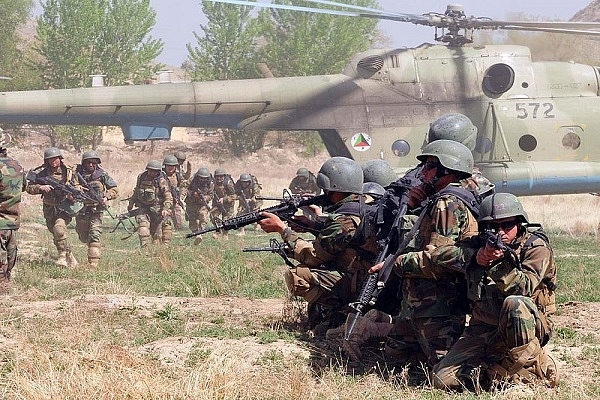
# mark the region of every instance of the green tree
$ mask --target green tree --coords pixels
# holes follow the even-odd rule
[[[156,13],[150,6],[149,0],[47,0],[43,7],[43,11],[37,22],[38,51],[42,60],[36,63],[36,68],[42,76],[46,88],[67,88],[89,86],[90,75],[99,74],[105,75],[105,84],[110,85],[122,84],[126,82],[141,83],[161,69],[162,65],[153,64],[153,60],[162,52],[163,44],[160,39],[153,39],[149,34],[155,23]],[[101,140],[100,127],[62,127],[49,130],[58,136],[50,139],[55,143],[65,140],[76,147],[77,151],[88,144],[94,148]]]
[[[368,18],[356,18],[277,9],[264,9],[259,12],[260,25],[263,29],[263,40],[265,44],[259,51],[259,58],[268,63],[271,70],[277,76],[315,75],[319,74],[340,73],[355,53],[369,49],[380,37],[377,27],[379,20]],[[378,8],[377,0],[346,0],[344,3],[373,8]],[[319,4],[295,1],[293,5],[315,7],[319,7]],[[280,4],[291,4],[290,0],[274,0]]]
[[[196,39],[197,45],[187,44],[188,60],[191,64],[192,72],[192,80],[197,81],[236,79],[258,77],[254,59],[256,34],[256,22],[250,17],[251,7],[243,7],[235,5],[202,1],[201,5],[204,13],[208,19],[207,25],[200,25],[203,35],[193,32]]]

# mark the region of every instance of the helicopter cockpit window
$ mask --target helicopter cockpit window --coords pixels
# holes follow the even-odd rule
[[[410,145],[407,141],[400,139],[402,140],[397,140],[393,143],[391,147],[392,151],[393,154],[398,157],[403,157],[409,154],[410,152]]]
[[[502,94],[509,90],[514,85],[515,74],[513,69],[508,64],[498,63],[487,69],[483,81],[483,85],[485,90],[493,94]]]
[[[521,136],[519,140],[519,146],[522,150],[526,152],[530,152],[536,149],[537,145],[537,140],[534,136],[529,134],[524,134],[526,135]]]
[[[570,130],[563,136],[562,141],[562,146],[568,149],[575,150],[579,148],[581,144],[581,138],[577,133],[572,130]]]

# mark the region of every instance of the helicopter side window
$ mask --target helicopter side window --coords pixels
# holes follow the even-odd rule
[[[410,152],[411,147],[409,143],[405,140],[401,139],[400,140],[396,140],[391,146],[392,152],[395,156],[399,157],[403,157],[409,154]]]
[[[514,85],[515,75],[514,70],[509,65],[502,63],[498,63],[488,68],[483,79],[483,85],[485,90],[496,95],[504,93],[510,89]]]

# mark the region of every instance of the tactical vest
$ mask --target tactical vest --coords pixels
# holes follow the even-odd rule
[[[135,197],[140,205],[148,207],[158,205],[160,200],[159,197],[159,181],[161,177],[160,173],[156,178],[150,178],[146,172],[139,175],[137,181]]]

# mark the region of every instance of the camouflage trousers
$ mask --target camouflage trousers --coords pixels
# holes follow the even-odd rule
[[[67,225],[71,222],[72,218],[68,213],[57,208],[55,205],[43,204],[43,212],[47,228],[53,234],[53,241],[59,253],[70,250],[67,243]]]
[[[173,225],[176,230],[180,230],[184,229],[183,222],[183,218],[185,214],[186,216],[186,212],[180,204],[175,203],[172,208],[171,213],[172,217]]]
[[[386,361],[398,366],[423,364],[432,366],[439,362],[458,339],[464,330],[466,317],[462,315],[451,315],[439,317],[409,318],[399,317],[393,317],[393,327],[386,339],[385,348]]]
[[[139,225],[137,230],[141,246],[143,247],[149,244],[150,240],[154,243],[170,244],[173,235],[173,231],[170,219],[168,217],[164,219],[159,212],[154,212],[149,209],[145,213],[136,216],[136,221]]]
[[[209,211],[208,207],[197,204],[188,201],[187,206],[187,213],[188,217],[189,229],[193,232],[204,228],[209,221]]]
[[[541,346],[545,345],[550,338],[551,330],[545,316],[541,315],[531,298],[522,296],[508,296],[504,301],[502,306],[498,325],[492,325],[472,319],[457,343],[450,349],[446,355],[433,369],[433,383],[436,388],[457,390],[489,386],[489,378],[488,367],[498,363],[509,356],[514,349],[521,349],[534,342]]]
[[[17,254],[18,231],[16,229],[12,230],[6,229],[8,230],[0,230],[0,282],[10,280],[12,270],[16,264]]]
[[[87,244],[92,243],[101,243],[102,227],[102,212],[97,212],[90,210],[84,210],[76,215],[76,224],[75,228],[80,241]]]

